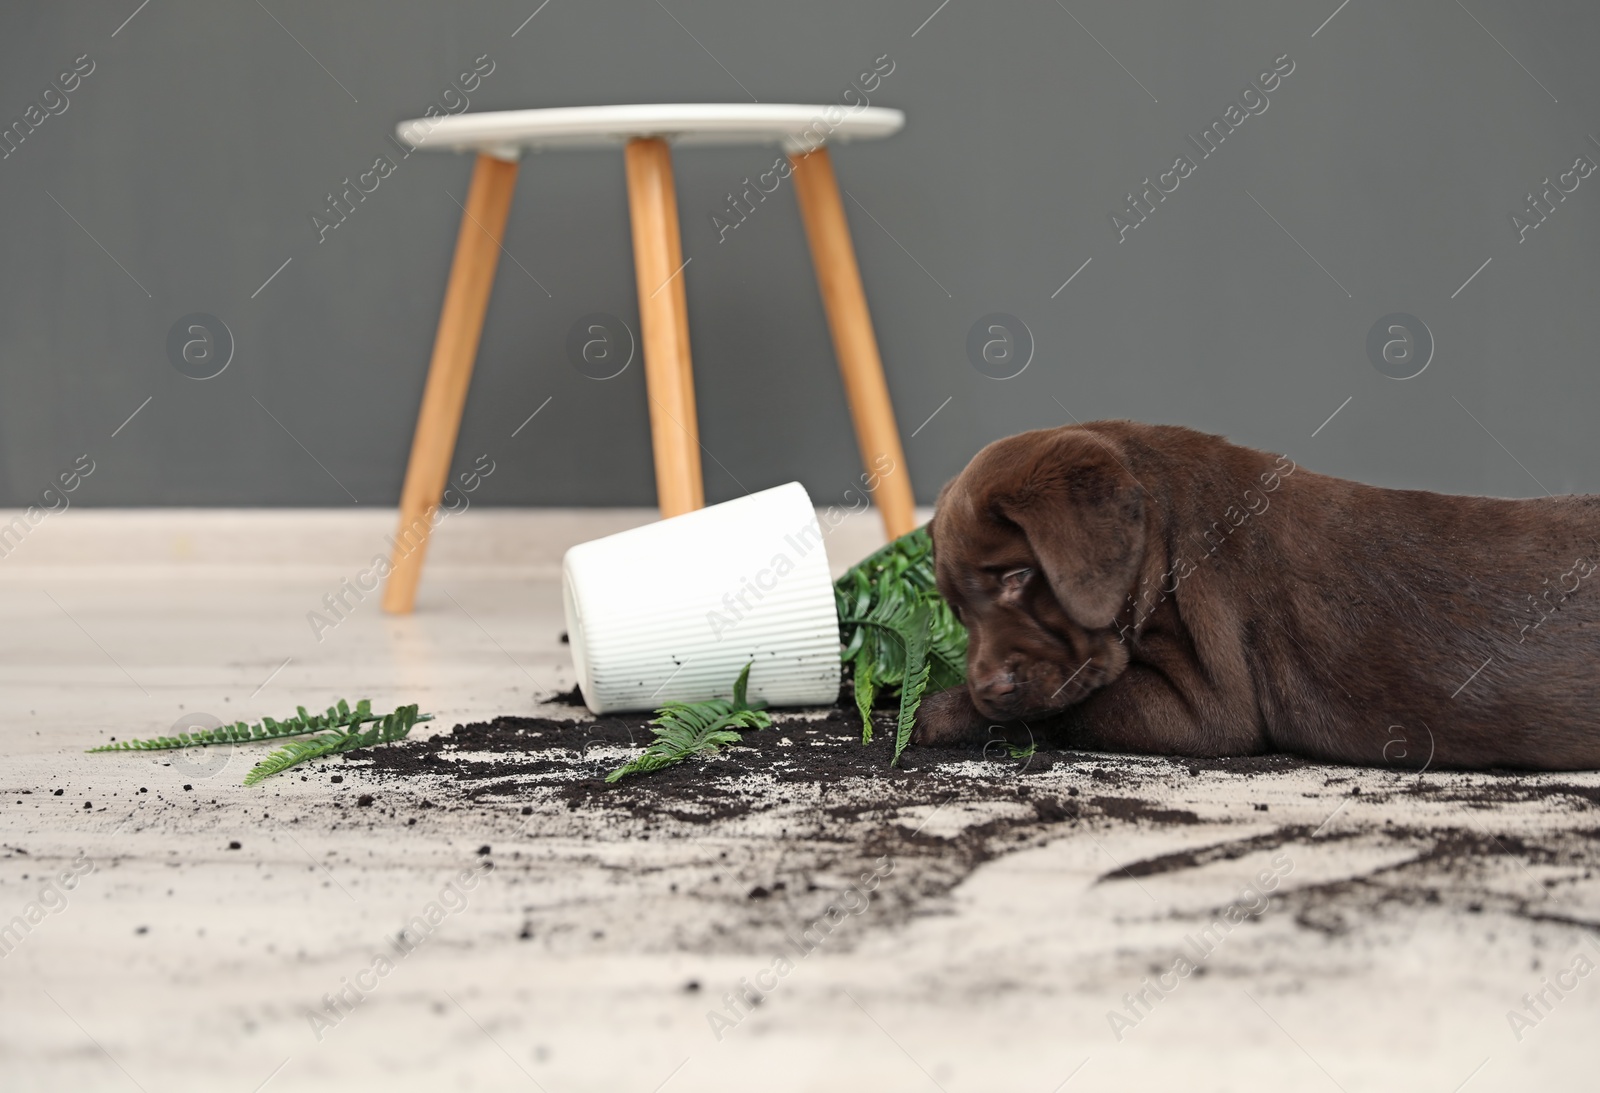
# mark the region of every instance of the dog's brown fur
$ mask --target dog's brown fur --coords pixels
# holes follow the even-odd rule
[[[1291,461],[1185,428],[1107,421],[1020,434],[986,446],[941,494],[931,528],[939,588],[969,629],[968,684],[924,701],[914,740],[931,746],[983,739],[995,725],[1058,730],[1071,747],[1193,756],[1241,755],[1280,750],[1328,761],[1407,767],[1583,769],[1600,767],[1600,496],[1510,500],[1379,488],[1312,473]]]

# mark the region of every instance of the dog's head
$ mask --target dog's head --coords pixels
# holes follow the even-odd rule
[[[968,687],[975,706],[988,718],[1011,720],[1061,710],[1115,679],[1127,666],[1129,652],[1118,636],[1115,620],[1135,586],[1145,549],[1145,499],[1113,441],[1081,426],[1023,433],[988,445],[940,494],[931,528],[939,589],[968,630]]]

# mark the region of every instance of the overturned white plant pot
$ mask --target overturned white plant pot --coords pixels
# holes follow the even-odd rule
[[[774,705],[832,705],[840,688],[839,630],[832,583],[820,527],[806,490],[796,482],[572,547],[563,563],[564,605],[571,651],[585,704],[595,714],[656,709],[666,701],[694,701],[729,696],[743,666],[753,662],[747,697]]]

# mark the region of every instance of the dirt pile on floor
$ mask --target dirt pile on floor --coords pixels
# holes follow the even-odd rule
[[[891,768],[893,719],[882,715],[871,744],[863,745],[855,711],[837,707],[814,717],[786,717],[720,753],[608,785],[603,778],[651,740],[647,717],[558,718],[503,717],[360,753],[346,760],[361,783],[392,803],[398,790],[425,818],[432,809],[519,818],[518,832],[600,846],[612,844],[655,845],[664,884],[718,906],[703,930],[678,928],[664,944],[693,947],[777,940],[787,925],[819,913],[885,860],[895,863],[875,899],[899,918],[934,910],[974,868],[995,856],[1075,832],[1099,839],[1131,828],[1189,830],[1183,848],[1135,860],[1106,859],[1102,884],[1168,876],[1315,841],[1349,841],[1354,858],[1371,864],[1282,893],[1300,927],[1331,938],[1404,907],[1454,907],[1469,915],[1490,907],[1519,917],[1584,924],[1598,918],[1579,896],[1600,852],[1600,788],[1555,776],[1399,772],[1322,766],[1284,755],[1198,760],[1087,753],[1043,745],[1021,756],[1000,741],[961,751],[911,749]]]

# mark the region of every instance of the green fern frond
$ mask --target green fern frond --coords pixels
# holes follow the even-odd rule
[[[244,743],[277,739],[343,728],[354,728],[366,722],[377,720],[379,716],[372,714],[370,700],[361,699],[353,710],[345,700],[341,699],[322,715],[310,715],[304,706],[298,707],[296,716],[281,722],[267,716],[254,725],[242,721],[208,730],[149,739],[120,741],[87,749],[90,753],[138,750],[165,750],[190,747]],[[432,715],[425,715],[418,720],[427,720]]]
[[[872,675],[873,659],[865,649],[858,655],[853,667],[855,704],[862,721],[862,744],[870,744],[872,738],[871,711],[876,692],[876,683]]]
[[[275,751],[245,774],[244,785],[254,785],[274,774],[279,773],[297,764],[330,754],[334,745],[343,738],[335,733],[304,740],[292,741]]]
[[[745,701],[752,662],[741,671],[733,689],[733,699],[712,699],[694,703],[668,702],[657,710],[657,717],[650,722],[655,739],[642,754],[607,775],[605,781],[613,784],[629,774],[652,772],[698,754],[711,754],[742,739],[740,729],[765,729],[774,722],[762,703],[752,706]]]
[[[925,607],[918,607],[912,630],[905,649],[905,674],[901,689],[901,699],[897,722],[897,731],[894,752],[890,765],[895,766],[910,741],[915,722],[915,713],[929,682],[931,667],[928,656],[932,612]]]
[[[751,709],[747,701],[749,675],[753,664],[753,659],[741,671],[733,686],[733,705],[736,709],[743,710]]]
[[[376,719],[376,723],[364,731],[354,727],[347,730],[326,732],[306,740],[292,741],[266,757],[246,774],[243,784],[250,786],[301,763],[328,755],[391,742],[406,737],[415,724],[432,719],[432,715],[418,713],[418,705],[412,704]]]
[[[901,723],[912,716],[926,690],[939,691],[965,683],[966,631],[938,592],[933,567],[931,538],[925,525],[883,547],[835,581],[835,599],[840,621],[841,658],[851,666],[865,744],[871,740],[870,708],[879,691],[901,694]],[[910,730],[901,726],[897,732],[895,759],[899,757]],[[917,656],[911,657],[913,638],[920,632],[924,635]]]

